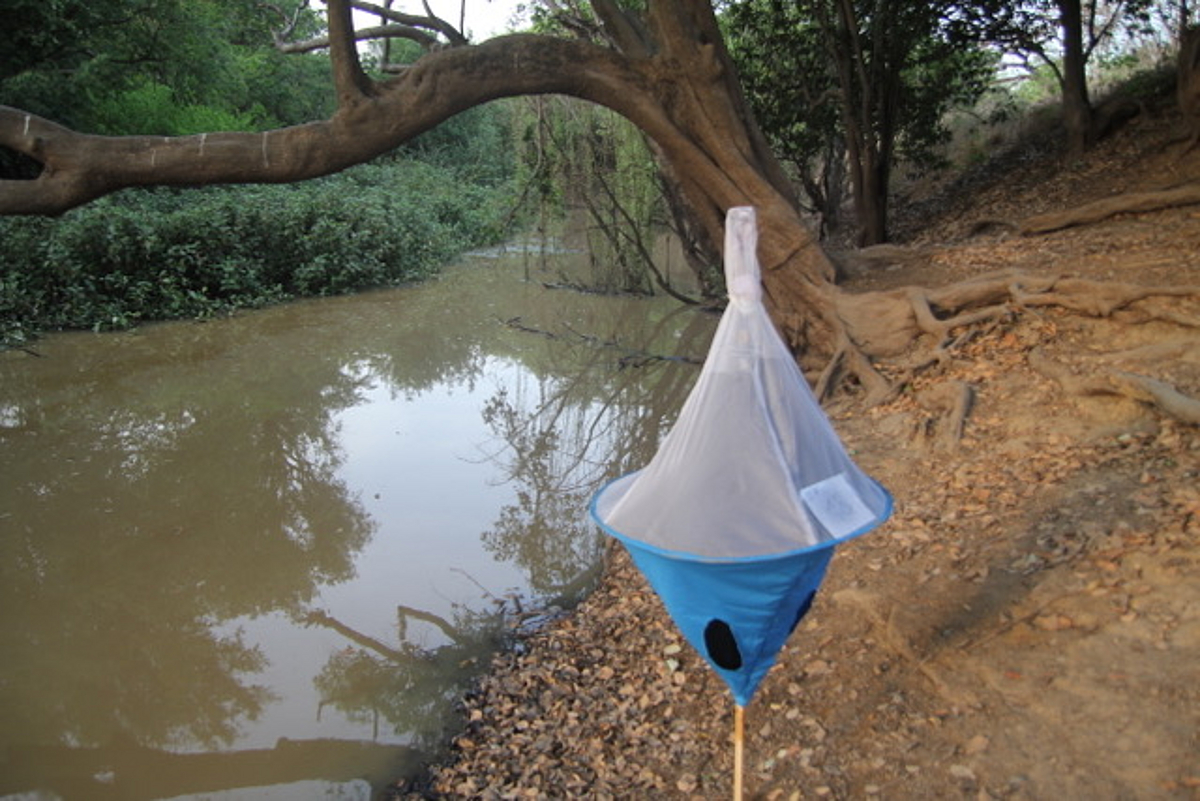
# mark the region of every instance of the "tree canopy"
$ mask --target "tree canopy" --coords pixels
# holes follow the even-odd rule
[[[841,197],[835,182],[842,164],[847,163],[862,244],[875,244],[887,240],[887,203],[891,174],[898,157],[917,167],[938,163],[937,147],[949,137],[943,117],[951,105],[968,106],[981,96],[994,67],[994,56],[983,50],[981,41],[955,24],[955,5],[943,3],[837,3],[824,0],[784,3],[767,0],[747,0],[728,7],[724,26],[750,101],[776,152],[794,165],[822,218],[835,221]]]
[[[1009,279],[936,294],[923,291],[850,295],[835,286],[833,266],[801,214],[793,187],[754,116],[709,0],[653,0],[636,7],[609,0],[549,5],[562,34],[530,33],[501,36],[474,46],[449,23],[431,15],[415,16],[365,2],[327,0],[327,34],[306,40],[300,28],[275,34],[281,50],[327,49],[336,108],[324,119],[254,131],[215,130],[186,135],[99,135],[56,122],[32,110],[0,105],[0,147],[25,159],[21,176],[0,180],[0,214],[57,214],[121,188],[137,186],[293,182],[333,173],[390,151],[468,109],[504,97],[561,93],[604,106],[629,120],[646,135],[693,228],[715,244],[722,240],[725,211],[744,204],[758,208],[759,250],[768,304],[784,337],[813,367],[825,365],[818,385],[822,391],[851,375],[879,398],[898,385],[877,372],[870,359],[902,352],[922,333],[941,341],[953,328],[1003,315],[1009,298],[1025,295],[1020,282]],[[885,185],[896,128],[895,104],[904,68],[889,63],[886,48],[866,49],[860,41],[855,50],[872,58],[837,64],[842,103],[878,97],[880,114],[843,115],[844,121],[864,120],[877,127],[847,135],[848,145],[862,149],[861,181]],[[426,48],[419,59],[384,76],[369,74],[359,53],[358,38],[401,37]],[[893,30],[886,26],[860,27],[847,6],[827,10],[823,29],[854,40],[862,30]],[[351,9],[362,8],[389,21],[369,31],[355,31]],[[904,22],[919,11],[907,4],[884,4],[875,11]],[[908,43],[919,53],[934,34],[928,27]],[[879,70],[880,79],[860,75],[867,65]],[[290,45],[284,34],[300,34],[300,42]]]
[[[271,46],[273,17],[244,0],[115,0],[32,2],[16,0],[20,12],[10,15],[17,23],[0,31],[0,101],[88,133],[182,135],[217,130],[258,130],[295,124],[327,116],[333,110],[328,91],[328,60],[322,57],[290,57]],[[309,11],[301,29],[316,30],[322,21]]]

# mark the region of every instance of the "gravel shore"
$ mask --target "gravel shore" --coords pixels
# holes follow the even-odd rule
[[[725,688],[677,632],[658,599],[620,546],[612,542],[607,553],[608,565],[599,587],[571,613],[524,637],[517,647],[496,657],[488,674],[465,700],[465,729],[452,742],[449,759],[432,768],[427,786],[398,794],[396,798],[606,798],[659,797],[687,788],[699,790],[702,783],[726,781],[733,761],[726,742],[732,722],[732,701]]]

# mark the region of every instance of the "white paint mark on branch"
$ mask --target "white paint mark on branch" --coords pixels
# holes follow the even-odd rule
[[[268,149],[268,138],[269,132],[263,132],[262,137],[262,154],[263,164],[265,168],[270,168],[270,163]]]
[[[29,133],[31,118],[32,115],[26,114],[24,118],[24,127],[23,136],[27,136]]]
[[[207,133],[200,133],[199,150],[199,156],[203,157],[207,137]]]

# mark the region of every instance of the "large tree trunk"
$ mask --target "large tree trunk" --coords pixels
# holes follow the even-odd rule
[[[1177,102],[1187,138],[1185,152],[1196,146],[1200,141],[1200,26],[1185,27],[1180,32],[1176,72],[1177,82]]]
[[[1063,37],[1062,103],[1066,130],[1068,157],[1074,159],[1083,155],[1093,144],[1095,131],[1094,116],[1088,93],[1086,74],[1086,56],[1083,43],[1083,18],[1080,0],[1058,0]]]
[[[859,204],[859,219],[860,223],[859,246],[867,247],[884,243],[888,240],[887,221],[888,212],[887,191],[889,180],[887,176],[888,169],[881,154],[873,154],[874,158],[870,159],[861,166],[862,177],[861,188],[862,194]]]
[[[893,145],[898,76],[889,68],[886,39],[890,35],[886,8],[882,9],[870,28],[875,40],[867,47],[863,40],[862,26],[852,2],[835,2],[832,16],[823,4],[813,6],[823,27],[829,54],[834,63],[840,90],[841,115],[845,131],[852,191],[858,228],[858,245],[865,247],[887,242],[888,193]]]

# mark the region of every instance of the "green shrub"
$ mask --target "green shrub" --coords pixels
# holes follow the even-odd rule
[[[414,162],[367,165],[335,176],[295,185],[132,190],[94,202],[57,218],[0,218],[0,335],[10,344],[41,330],[66,328],[119,329],[148,320],[206,317],[303,296],[330,295],[424,279],[461,251],[499,241],[510,194],[503,185],[484,187],[459,181],[451,170]]]
[[[200,104],[184,104],[176,102],[171,89],[161,84],[147,81],[127,90],[109,95],[94,105],[95,125],[100,133],[117,135],[138,133],[168,136],[187,135],[209,131],[255,131],[256,121],[252,115],[236,113],[226,109]]]

